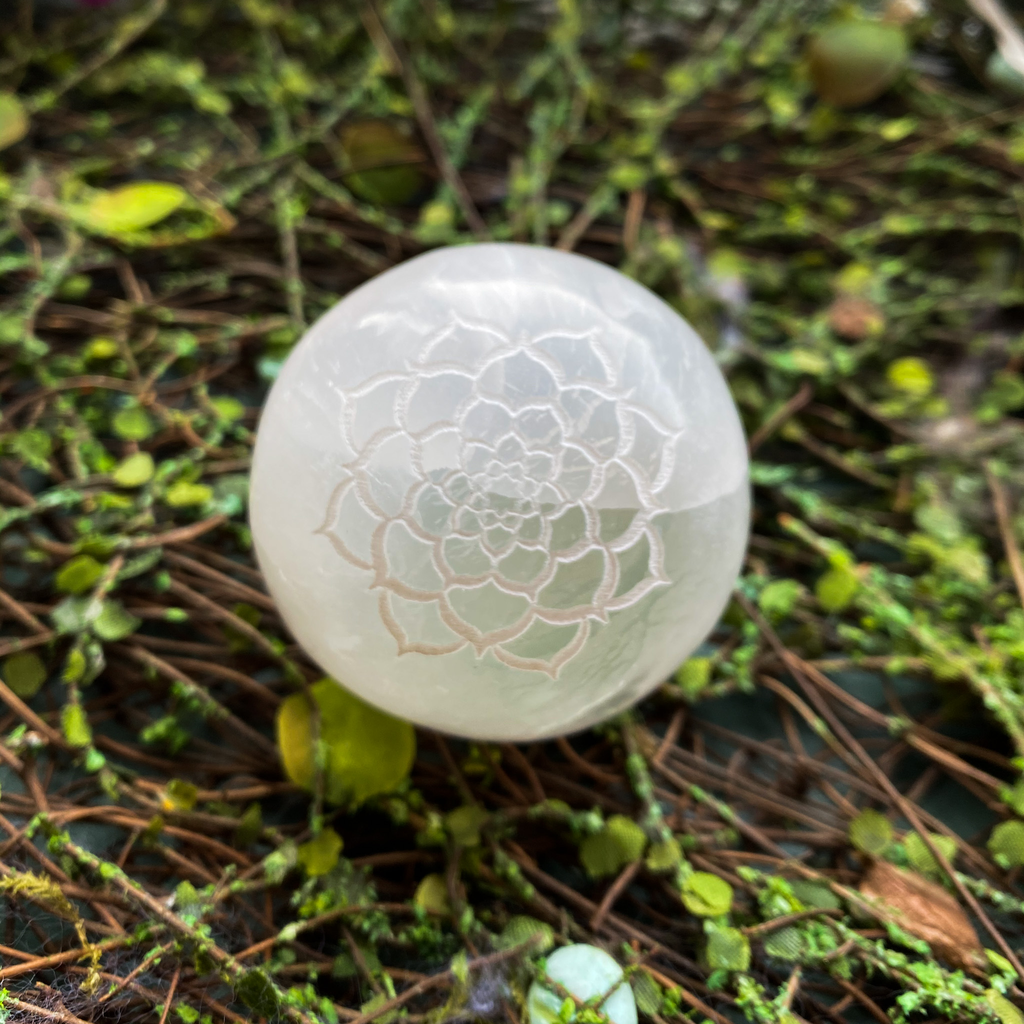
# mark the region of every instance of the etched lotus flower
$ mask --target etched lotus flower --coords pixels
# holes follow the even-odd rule
[[[667,427],[620,379],[615,363],[602,348],[598,332],[555,331],[528,337],[510,337],[491,325],[454,318],[430,339],[403,371],[378,374],[344,393],[343,435],[353,458],[333,491],[320,531],[345,560],[371,574],[382,620],[402,653],[446,654],[470,645],[479,657],[489,652],[511,667],[542,670],[553,677],[582,648],[593,626],[668,582],[657,518],[666,508],[658,496],[672,475],[678,432]]]

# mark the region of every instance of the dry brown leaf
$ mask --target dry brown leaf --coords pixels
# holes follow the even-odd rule
[[[900,869],[885,861],[874,860],[861,882],[860,894],[870,901],[878,901],[885,906],[875,906],[879,917],[892,923],[911,935],[928,943],[934,953],[956,966],[971,968],[984,962],[981,944],[967,916],[954,897],[940,886],[919,875]]]

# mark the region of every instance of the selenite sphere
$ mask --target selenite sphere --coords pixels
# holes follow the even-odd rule
[[[662,682],[704,640],[729,598],[746,546],[749,505],[746,446],[739,418],[721,373],[702,341],[679,315],[644,287],[594,260],[545,248],[512,244],[479,244],[437,250],[409,260],[359,287],[313,325],[285,362],[262,413],[252,468],[251,523],[257,555],[272,595],[293,635],[322,669],[367,701],[395,715],[448,733],[486,740],[527,740],[575,732],[624,709]]]

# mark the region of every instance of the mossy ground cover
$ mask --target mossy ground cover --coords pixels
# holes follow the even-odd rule
[[[910,63],[878,99],[839,109],[817,99],[804,55],[809,33],[844,11],[811,0],[310,3],[305,0],[118,0],[106,5],[14,0],[1,10],[0,122],[0,1019],[30,1021],[523,1021],[526,989],[553,943],[593,942],[626,968],[644,1018],[655,1021],[997,1020],[1019,1024],[1024,845],[1024,566],[1024,265],[1024,127],[1011,76],[987,74],[994,40],[969,10],[944,0],[906,16]],[[303,328],[359,283],[421,250],[484,238],[556,245],[613,264],[663,296],[696,326],[726,372],[750,437],[755,506],[750,552],[733,603],[707,644],[635,712],[585,736],[523,747],[474,745],[419,732],[413,769],[395,791],[346,806],[328,752],[303,762],[300,787],[283,774],[274,716],[321,678],[289,636],[261,584],[246,523],[247,471],[261,399]],[[602,1018],[569,1000],[565,1020]]]

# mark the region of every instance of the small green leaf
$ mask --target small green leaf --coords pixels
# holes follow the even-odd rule
[[[147,452],[140,451],[132,454],[123,459],[113,471],[112,476],[114,483],[121,487],[128,488],[133,488],[141,486],[147,482],[154,476],[155,466],[152,456]]]
[[[908,58],[908,49],[905,34],[900,26],[877,21],[851,20],[836,21],[812,36],[807,48],[807,64],[815,90],[821,99],[837,107],[856,107],[875,99],[888,89],[902,72]]]
[[[676,869],[682,860],[682,852],[678,841],[673,837],[652,845],[645,859],[645,867],[652,872],[662,872]]]
[[[1024,1024],[1024,1014],[1009,1000],[995,989],[990,988],[984,993],[985,997],[1001,1024]]]
[[[849,827],[849,837],[853,846],[859,850],[872,856],[879,856],[888,848],[893,838],[892,825],[886,817],[877,811],[869,808],[864,810],[851,821]]]
[[[427,875],[418,885],[413,898],[414,905],[428,912],[443,915],[451,914],[451,908],[446,881],[442,874],[433,873]]]
[[[80,594],[89,590],[96,584],[103,575],[105,570],[104,565],[89,555],[82,554],[73,558],[63,565],[56,575],[55,580],[55,587],[62,592],[73,594]]]
[[[702,657],[694,657],[685,662],[676,672],[675,679],[687,700],[693,700],[697,698],[710,682],[712,674],[712,662],[710,658]]]
[[[454,843],[461,847],[472,847],[479,846],[481,841],[480,828],[488,817],[487,811],[477,805],[468,805],[454,809],[445,816],[445,826]]]
[[[818,580],[815,587],[815,594],[819,603],[826,612],[834,613],[844,610],[850,603],[860,587],[860,580],[856,573],[847,566],[838,566],[824,573]]]
[[[664,994],[659,984],[645,971],[640,970],[631,975],[630,981],[637,1007],[645,1016],[653,1016],[661,1012],[664,999]]]
[[[372,796],[393,791],[409,773],[415,753],[415,734],[412,726],[365,703],[329,678],[312,685],[310,692],[320,711],[320,737],[327,750],[325,773],[325,798],[332,804],[360,804]],[[315,772],[312,733],[311,709],[305,692],[289,696],[282,703],[277,714],[277,738],[286,774],[296,784],[308,790],[312,789]]]
[[[271,979],[262,969],[257,968],[248,971],[237,980],[234,987],[236,998],[251,1010],[256,1017],[276,1019],[281,1005],[279,992]]]
[[[187,193],[177,185],[164,182],[137,182],[96,194],[78,210],[81,221],[87,228],[98,233],[113,235],[145,229],[164,219],[181,206],[187,198]]]
[[[750,967],[751,950],[748,938],[738,929],[730,927],[716,927],[709,928],[706,950],[706,959],[711,970],[745,971]]]
[[[765,951],[768,955],[782,960],[793,961],[800,959],[804,951],[804,943],[802,934],[798,928],[792,927],[783,927],[769,934],[765,941],[764,946]]]
[[[19,697],[25,700],[30,699],[36,695],[48,676],[45,665],[35,652],[27,651],[13,654],[7,657],[3,664],[3,678],[10,689]]]
[[[141,620],[127,612],[120,602],[112,599],[104,599],[98,613],[92,622],[92,630],[99,639],[111,642],[121,640],[133,633],[141,624]]]
[[[92,731],[83,708],[78,703],[69,703],[64,706],[61,718],[64,735],[70,745],[76,747],[86,747],[92,744]]]
[[[915,832],[906,834],[903,845],[910,865],[919,873],[929,876],[934,876],[942,873],[938,863],[920,836]],[[957,848],[956,841],[951,837],[929,833],[931,839],[948,861],[952,862],[956,856]]]
[[[771,620],[778,621],[785,618],[791,613],[804,590],[803,586],[795,580],[789,579],[775,580],[766,585],[759,595],[758,602],[759,607]]]
[[[20,100],[15,94],[8,92],[0,92],[0,149],[7,148],[24,138],[29,128],[29,120],[25,110]]]
[[[185,780],[177,779],[171,779],[166,785],[161,803],[164,812],[189,812],[195,807],[198,796],[198,789],[196,785]]]
[[[261,806],[257,801],[249,804],[242,816],[233,837],[233,844],[240,849],[244,849],[252,845],[259,839],[263,829],[262,810]]]
[[[887,379],[894,388],[913,398],[923,398],[931,393],[935,384],[934,376],[928,364],[918,357],[905,357],[892,362],[886,372]]]
[[[112,422],[112,429],[116,436],[129,441],[141,441],[149,438],[153,432],[153,424],[151,418],[145,410],[137,406],[120,409],[114,416]]]
[[[599,878],[618,873],[624,866],[641,858],[646,842],[646,837],[638,825],[631,819],[622,815],[614,815],[599,832],[585,838],[580,847],[580,860],[588,874],[593,878]]]
[[[204,505],[212,499],[213,491],[210,486],[179,480],[169,487],[164,497],[165,503],[172,507],[186,507]]]
[[[717,917],[729,912],[732,906],[733,890],[729,883],[713,874],[705,872],[693,872],[683,883],[681,896],[685,906],[694,915],[704,917]]]
[[[546,923],[525,915],[519,915],[511,917],[495,941],[495,946],[499,949],[507,949],[527,943],[531,943],[530,953],[543,954],[553,947],[555,937],[553,928]]]
[[[810,880],[796,879],[789,882],[793,895],[807,908],[830,910],[837,910],[841,908],[841,901],[827,884]]]
[[[1016,820],[1010,820],[1001,823],[994,828],[987,845],[997,863],[1007,869],[1024,864],[1024,822]]]
[[[110,338],[99,336],[91,339],[87,345],[85,351],[85,355],[87,359],[103,360],[115,357],[119,351],[119,347],[116,341]]]
[[[299,846],[297,853],[298,862],[310,877],[317,877],[329,873],[338,863],[343,846],[343,840],[334,829],[328,827],[323,829],[315,838]]]
[[[210,403],[220,419],[228,423],[233,423],[243,419],[247,408],[238,400],[230,396],[219,396],[211,399]]]
[[[344,179],[345,185],[359,197],[377,205],[401,205],[411,200],[422,187],[424,179],[420,169],[415,165],[424,159],[424,155],[417,145],[392,124],[382,121],[367,121],[350,124],[341,132],[341,147],[349,173]]]

